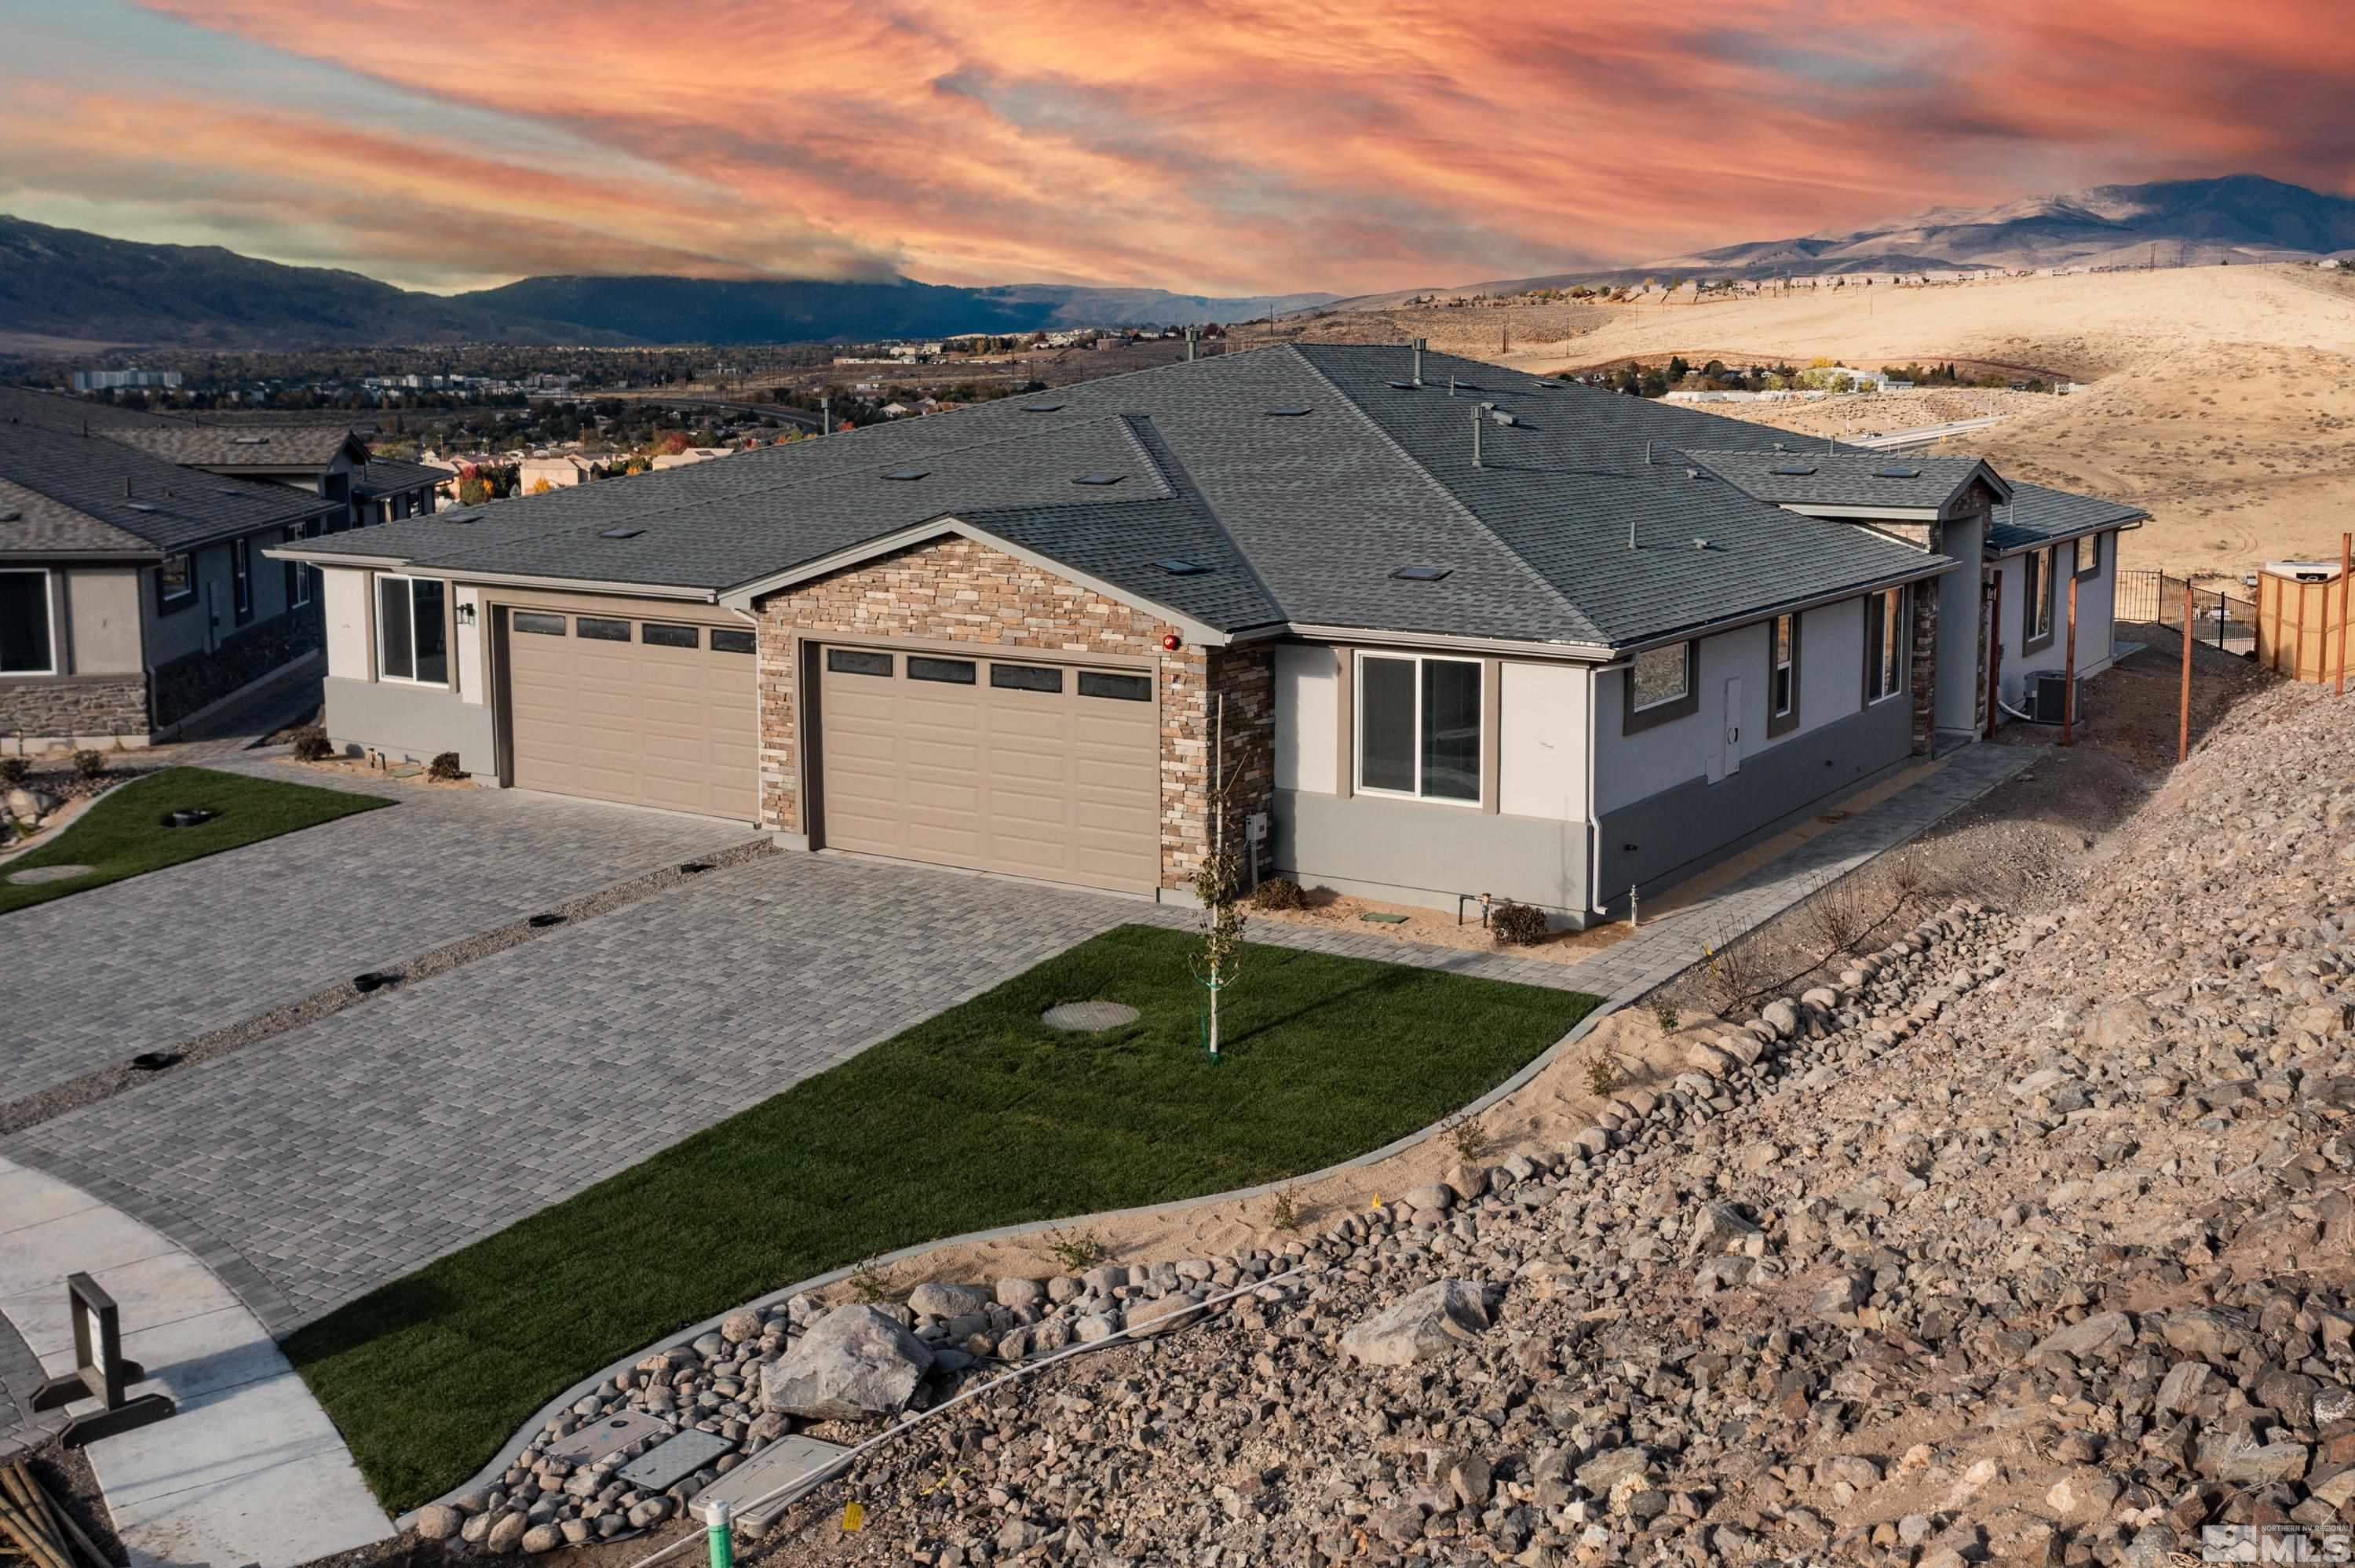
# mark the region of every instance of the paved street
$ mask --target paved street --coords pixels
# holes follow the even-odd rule
[[[374,788],[400,803],[1,916],[0,953],[5,953],[6,1031],[0,1034],[0,1097],[14,1098],[255,1015],[346,979],[564,900],[751,837],[751,830],[714,821],[506,791],[429,789],[387,783]],[[265,759],[228,763],[228,769],[296,782],[321,782],[323,777]]]

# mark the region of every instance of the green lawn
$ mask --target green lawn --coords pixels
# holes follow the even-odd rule
[[[63,881],[18,886],[0,879],[0,914],[387,805],[386,799],[194,768],[168,768],[126,785],[90,808],[51,843],[0,865],[0,874],[54,864],[89,864],[89,874]],[[168,829],[160,822],[165,812],[184,809],[211,809],[220,815],[194,828]]]
[[[292,1337],[284,1349],[335,1419],[383,1502],[399,1511],[462,1483],[544,1402],[589,1372],[669,1332],[800,1278],[904,1245],[986,1227],[1197,1196],[1305,1172],[1377,1148],[1461,1107],[1529,1061],[1597,1004],[1594,997],[1256,945],[1221,1005],[1226,1060],[1213,1066],[1201,1053],[1188,934],[1127,926],[1101,936],[522,1223],[378,1290]],[[1038,1021],[1053,1002],[1094,998],[1128,1002],[1142,1011],[1138,1023],[1095,1035],[1057,1034]]]

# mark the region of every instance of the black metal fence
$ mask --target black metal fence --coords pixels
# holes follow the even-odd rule
[[[2179,633],[2183,623],[2186,588],[2190,588],[2192,622],[2196,640],[2237,652],[2255,646],[2255,606],[2253,600],[2218,588],[2202,587],[2157,569],[2133,569],[2116,574],[2113,620],[2171,629]]]

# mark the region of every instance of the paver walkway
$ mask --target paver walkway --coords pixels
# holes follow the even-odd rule
[[[22,1415],[18,1379],[70,1371],[75,1359],[64,1281],[69,1272],[89,1272],[121,1308],[124,1354],[144,1363],[149,1378],[133,1392],[166,1393],[178,1409],[160,1423],[88,1445],[86,1451],[132,1568],[180,1568],[206,1563],[285,1568],[383,1539],[392,1532],[337,1431],[281,1353],[268,1330],[201,1261],[157,1232],[66,1182],[0,1158],[0,1371],[12,1405],[0,1415]]]
[[[780,854],[713,873],[634,905],[198,1066],[169,1086],[95,1104],[19,1133],[0,1152],[71,1180],[204,1253],[262,1319],[280,1334],[623,1169],[1091,936],[1120,923],[1185,924],[1188,911],[1081,892],[827,855]],[[2030,750],[1983,746],[1716,894],[1575,966],[1259,921],[1252,939],[1631,1000],[1685,969],[1732,922],[1759,923],[2034,763]]]
[[[659,867],[749,838],[751,831],[722,822],[506,791],[425,789],[397,784],[367,785],[263,759],[227,762],[221,770],[383,794],[396,804],[0,916],[0,952],[6,953],[7,1030],[0,1035],[0,1096],[14,1098],[256,1015],[352,976]]]

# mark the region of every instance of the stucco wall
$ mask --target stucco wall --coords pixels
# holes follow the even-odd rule
[[[1935,580],[1934,590],[1938,597],[1941,644],[1935,684],[1935,723],[1940,730],[1967,732],[1975,730],[1981,677],[1977,642],[1983,572],[1981,565],[1986,521],[1982,515],[1951,521],[1946,527],[1945,553],[1964,564]]]
[[[1697,712],[1631,735],[1625,733],[1625,671],[1606,671],[1598,677],[1595,699],[1596,794],[1598,810],[1606,815],[1695,778],[1708,778],[1732,756],[1738,776],[1760,758],[1857,713],[1862,705],[1864,612],[1860,598],[1803,611],[1799,625],[1799,722],[1785,736],[1768,737],[1771,625],[1763,622],[1700,640]],[[1728,713],[1727,681],[1741,680],[1740,709]],[[1739,730],[1738,741],[1724,740],[1729,726]]]
[[[378,750],[397,760],[425,762],[443,751],[457,751],[464,770],[486,778],[496,776],[496,731],[490,705],[468,703],[444,689],[401,683],[358,680],[330,674],[325,681],[325,728],[338,749]]]
[[[1588,689],[1591,677],[1584,665],[1506,661],[1499,665],[1500,691],[1497,707],[1498,811],[1505,816],[1583,822],[1587,816]]]
[[[1278,790],[1304,790],[1329,794],[1338,789],[1340,653],[1328,645],[1279,644],[1273,651],[1274,707],[1274,782]]]
[[[1471,809],[1374,796],[1344,796],[1281,789],[1276,793],[1273,864],[1304,885],[1452,911],[1460,894],[1487,893],[1574,916],[1584,907],[1588,829],[1583,821],[1488,814]]]
[[[63,589],[66,670],[76,674],[135,674],[144,668],[140,598],[142,573],[133,567],[78,567],[59,569]]]
[[[2023,556],[2008,556],[1998,564],[2003,576],[1999,624],[2004,646],[1999,684],[2004,701],[2014,708],[2028,710],[2036,671],[2061,671],[2066,666],[2068,586],[2075,566],[2078,542],[2069,541],[2054,547],[2053,635],[2049,646],[2023,653],[2022,606],[2026,571]],[[2113,649],[2117,536],[2113,534],[2102,547],[2101,570],[2078,584],[2077,670],[2081,679],[2108,667]]]
[[[786,834],[808,834],[801,780],[798,641],[834,633],[1144,660],[1155,677],[1160,729],[1162,888],[1187,889],[1208,845],[1212,700],[1220,693],[1227,697],[1225,731],[1235,832],[1252,813],[1268,810],[1273,789],[1273,714],[1275,686],[1272,648],[1264,644],[1219,651],[1188,643],[1166,652],[1161,641],[1180,629],[978,542],[952,534],[873,562],[772,594],[754,606],[759,616],[762,825]]]

